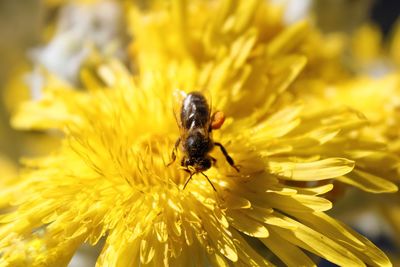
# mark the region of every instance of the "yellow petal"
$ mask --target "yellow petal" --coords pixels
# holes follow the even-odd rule
[[[235,240],[236,246],[238,250],[239,256],[239,262],[244,266],[250,266],[254,267],[265,266],[275,266],[270,262],[265,258],[265,257],[261,255],[251,246],[248,243],[242,236],[240,233],[234,230],[232,233]]]
[[[294,220],[289,218],[282,215],[281,218],[291,223],[297,227],[295,231],[291,231],[286,229],[275,226],[271,226],[276,233],[289,242],[324,258],[336,264],[343,266],[366,266],[363,262],[346,248],[339,244],[333,240],[318,232]]]
[[[375,193],[390,193],[395,192],[399,189],[395,184],[391,182],[386,179],[380,177],[360,170],[355,169],[354,171],[346,175],[341,177],[335,178],[340,181],[357,187],[368,192]]]
[[[340,176],[348,173],[353,170],[354,166],[354,161],[349,160],[344,158],[327,158],[329,159],[318,160],[320,161],[302,163],[288,162],[268,161],[268,171],[279,176],[280,178],[289,180],[304,181],[314,181],[323,180]]]
[[[204,216],[203,223],[204,230],[208,233],[207,241],[213,243],[215,248],[223,255],[228,259],[234,262],[238,261],[238,256],[236,250],[236,248],[231,237],[231,234],[228,229],[225,229],[214,217],[209,215],[210,216]]]
[[[292,56],[283,57],[278,60],[279,63],[276,68],[270,71],[274,72],[270,82],[270,86],[279,94],[285,91],[293,82],[298,76],[301,72],[305,66],[307,62],[307,58],[303,56],[295,55],[290,55]]]
[[[388,257],[378,248],[370,241],[366,238],[360,235],[351,229],[347,228],[348,231],[354,235],[355,235],[367,246],[361,251],[355,251],[355,255],[359,258],[363,260],[368,266],[385,267],[391,267],[393,266]]]
[[[224,202],[225,204],[224,205],[230,209],[247,209],[251,207],[251,203],[249,200],[232,193],[231,193],[228,191],[227,190],[223,197]]]
[[[268,237],[269,233],[268,229],[262,224],[251,218],[247,216],[243,213],[237,210],[233,210],[235,211],[229,211],[229,216],[232,218],[231,223],[236,229],[250,236],[261,238],[263,238]]]
[[[384,253],[364,237],[342,223],[323,213],[319,213],[315,212],[304,216],[300,213],[291,213],[291,215],[295,217],[300,221],[307,224],[315,230],[321,232],[328,237],[338,241],[345,247],[360,259],[362,259],[369,266],[391,266],[390,262]]]
[[[329,237],[333,239],[337,238],[338,239],[346,242],[352,245],[357,248],[361,248],[365,246],[364,244],[353,235],[346,230],[348,229],[342,226],[344,225],[324,213],[317,212],[309,213],[305,217],[303,213],[297,212],[291,212],[290,214],[297,218],[300,221],[310,226],[315,230],[323,233]]]
[[[250,130],[252,138],[251,137],[251,142],[255,142],[257,138],[264,138],[264,140],[271,138],[274,138],[283,136],[299,125],[300,121],[297,117],[302,109],[302,105],[298,105],[286,108],[279,111],[270,117],[262,123],[258,123],[256,127],[254,127]]]
[[[322,195],[327,193],[331,191],[334,187],[334,185],[332,184],[327,184],[316,187],[307,187],[303,188],[299,187],[292,187],[288,186],[286,187],[292,188],[298,191],[300,193],[298,194],[311,195]]]
[[[267,49],[267,54],[271,56],[284,53],[296,47],[301,40],[306,37],[308,31],[307,30],[309,26],[306,21],[302,21],[297,23],[290,26],[283,31],[268,44]]]
[[[288,266],[292,267],[299,266],[317,266],[299,247],[293,245],[289,242],[281,237],[272,230],[269,237],[267,238],[260,239],[263,243],[266,246],[284,263]]]
[[[207,254],[208,258],[212,264],[212,266],[216,266],[227,267],[231,266],[229,264],[224,257],[216,253]]]

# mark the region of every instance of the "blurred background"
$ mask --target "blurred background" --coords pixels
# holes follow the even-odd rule
[[[8,156],[11,160],[16,161],[19,156],[22,152],[20,149],[19,133],[11,130],[8,123],[9,117],[9,113],[6,107],[6,97],[5,93],[7,85],[13,73],[25,60],[27,56],[27,51],[41,42],[41,31],[45,22],[43,5],[37,0],[23,0],[19,1],[7,0],[1,0],[0,4],[0,91],[1,95],[0,110],[0,152]]]
[[[72,83],[79,83],[77,73],[80,66],[91,60],[83,44],[86,39],[100,47],[99,51],[124,59],[125,53],[123,44],[126,37],[123,24],[123,19],[120,2],[107,0],[98,0],[99,4],[94,9],[86,10],[80,6],[83,1],[0,0],[0,159],[2,176],[17,176],[18,159],[25,156],[39,155],[57,145],[57,141],[39,132],[21,132],[13,130],[10,126],[10,117],[18,102],[35,97],[40,93],[36,90],[41,78],[35,75],[35,71],[40,71],[36,65],[44,65],[62,78]],[[382,34],[377,37],[383,43],[391,36],[391,32],[400,15],[400,1],[396,0],[281,0],[272,2],[286,2],[288,8],[285,15],[286,22],[291,23],[307,16],[312,16],[317,26],[325,33],[341,32],[351,37],[366,23],[373,23]],[[391,256],[395,265],[400,266],[400,235],[391,225],[395,224],[400,225],[400,218],[390,217],[389,221],[378,205],[385,196],[369,195],[355,190],[345,201],[339,201],[332,212],[338,217],[368,237]],[[94,266],[94,258],[99,248],[95,250],[83,247],[69,266]],[[321,266],[332,266],[327,263],[321,263]],[[74,38],[67,34],[74,31]],[[399,201],[394,197],[392,201]]]

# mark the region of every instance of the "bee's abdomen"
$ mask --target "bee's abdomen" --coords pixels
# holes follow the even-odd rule
[[[197,92],[192,92],[187,95],[183,102],[181,110],[181,118],[182,126],[186,129],[192,129],[198,127],[203,127],[208,124],[209,118],[209,107],[206,99],[201,93]]]

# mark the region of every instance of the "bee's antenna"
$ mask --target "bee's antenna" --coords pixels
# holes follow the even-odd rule
[[[189,177],[186,181],[184,185],[183,190],[184,190],[191,179],[194,174],[195,173],[190,172],[190,176]]]
[[[217,192],[216,188],[215,187],[207,175],[206,175],[202,172],[190,172],[190,176],[189,177],[186,181],[184,185],[183,190],[184,190],[194,174],[199,173],[203,175],[205,177],[206,177],[207,180],[210,184],[215,192]],[[186,171],[189,172],[189,170]]]
[[[212,187],[215,192],[217,191],[213,184],[208,177],[209,176],[206,176],[203,172],[199,172],[205,177],[206,177],[206,178]]]

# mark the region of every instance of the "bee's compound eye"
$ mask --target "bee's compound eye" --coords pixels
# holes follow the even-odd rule
[[[221,111],[217,111],[213,114],[211,124],[211,128],[214,130],[219,129],[221,128],[225,120],[225,116],[223,112]]]

